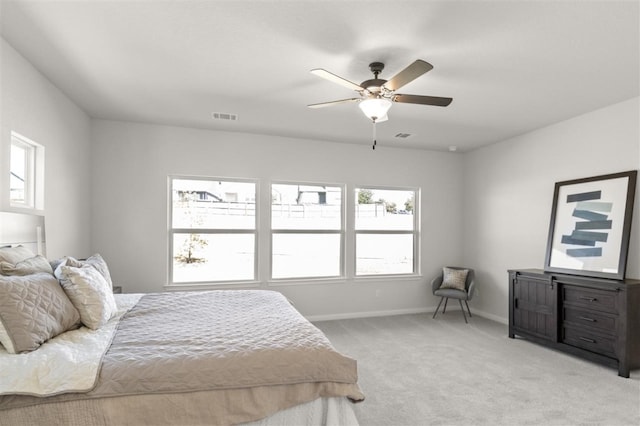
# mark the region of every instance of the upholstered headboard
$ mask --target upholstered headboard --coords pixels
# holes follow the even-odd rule
[[[46,257],[45,221],[43,216],[22,213],[0,212],[0,247],[22,245],[28,248],[33,252]]]

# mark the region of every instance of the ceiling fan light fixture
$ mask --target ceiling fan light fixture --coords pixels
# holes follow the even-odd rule
[[[360,101],[359,107],[365,115],[365,116],[375,122],[387,116],[387,113],[393,103],[389,99],[374,97]]]

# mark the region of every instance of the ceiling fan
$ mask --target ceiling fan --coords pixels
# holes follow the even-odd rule
[[[359,107],[368,118],[372,120],[374,124],[388,119],[387,113],[393,102],[446,107],[452,102],[453,98],[403,94],[396,93],[396,91],[413,80],[431,70],[433,66],[425,61],[418,59],[389,80],[379,79],[378,76],[384,68],[384,64],[380,62],[373,62],[368,66],[374,75],[373,79],[365,80],[359,85],[320,68],[311,70],[311,73],[320,77],[354,90],[359,93],[360,97],[339,100],[308,105],[309,108],[318,108],[353,102],[359,102]]]

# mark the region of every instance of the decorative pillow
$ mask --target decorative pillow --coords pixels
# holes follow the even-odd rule
[[[13,247],[9,246],[0,248],[0,262],[6,262],[14,265],[26,259],[34,257],[36,255],[32,251],[25,247],[20,245]]]
[[[50,260],[50,265],[53,271],[54,271],[54,276],[56,270],[62,263],[66,262],[67,258],[68,257],[64,257],[62,258],[57,259],[53,260]]]
[[[447,289],[466,290],[466,281],[469,270],[467,269],[455,269],[444,267],[443,270],[443,281],[440,287],[442,289]]]
[[[38,273],[26,276],[0,276],[0,341],[7,351],[12,354],[34,350],[47,340],[79,325],[80,315],[66,295],[55,278],[49,273]]]
[[[43,272],[53,275],[53,270],[47,259],[40,255],[39,255],[26,259],[15,264],[15,265],[5,261],[0,262],[0,275],[13,276],[23,276]]]
[[[110,286],[100,272],[88,264],[80,268],[68,266],[60,266],[61,278],[60,282],[65,292],[80,314],[80,319],[83,324],[89,328],[93,329],[97,329],[104,325],[117,311],[117,306]]]
[[[100,254],[95,254],[84,260],[78,260],[72,257],[67,257],[65,262],[60,265],[65,266],[69,266],[79,268],[88,265],[96,269],[103,276],[110,288],[114,287],[113,285],[109,270],[105,260],[104,260]]]

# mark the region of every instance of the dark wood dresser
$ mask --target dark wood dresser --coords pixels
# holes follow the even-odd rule
[[[640,280],[631,279],[623,280],[583,277],[565,274],[545,272],[537,269],[509,270],[509,337],[513,338],[517,335],[541,344],[616,368],[620,376],[629,377],[629,370],[640,367]]]

